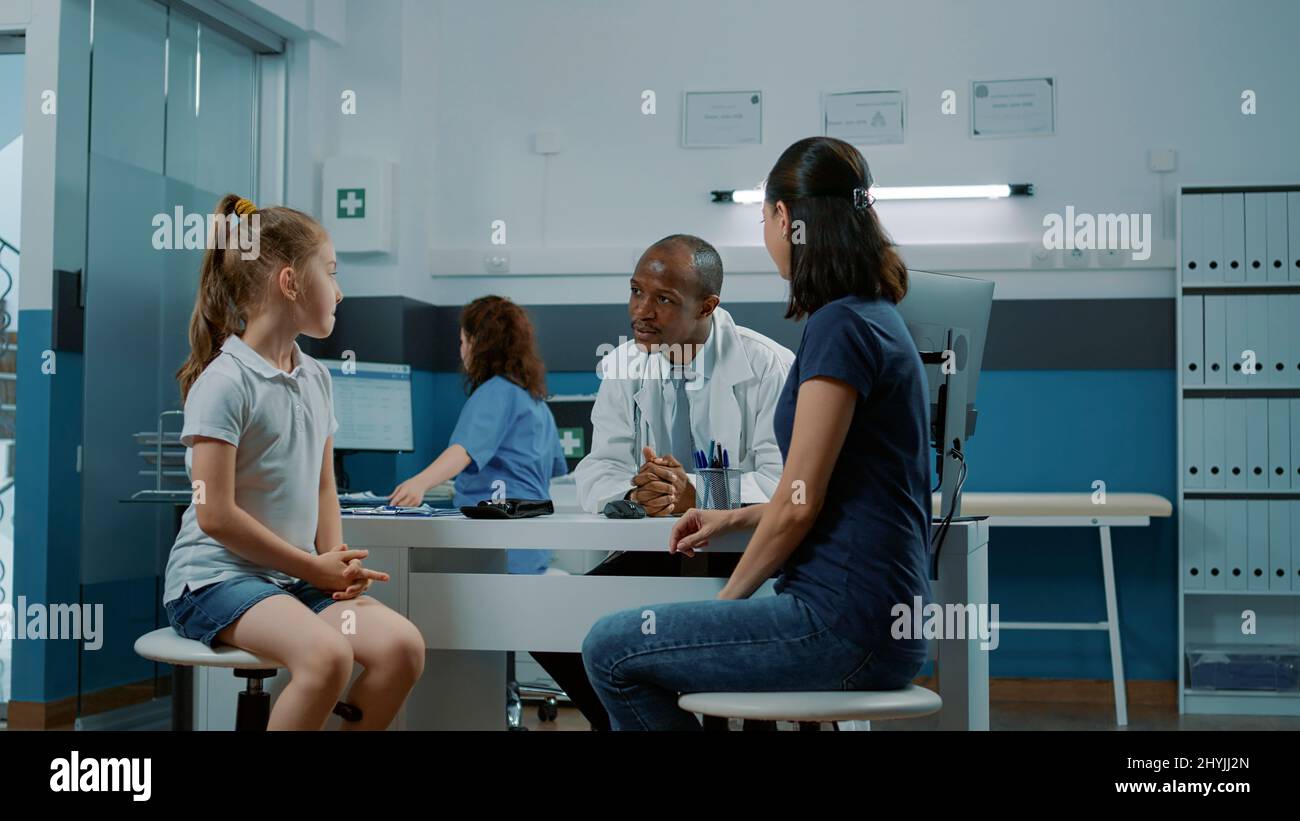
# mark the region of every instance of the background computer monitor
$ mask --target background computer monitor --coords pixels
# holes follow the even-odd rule
[[[411,396],[411,367],[406,364],[374,363],[319,359],[330,371],[333,383],[335,415],[340,426],[334,440],[335,451],[410,451],[414,450]]]
[[[967,371],[967,421],[964,438],[970,438],[975,432],[975,403],[995,283],[961,276],[909,270],[909,286],[907,295],[897,306],[920,351],[945,351],[945,331],[950,328],[963,328],[971,335],[967,363],[957,362]],[[939,387],[943,381],[939,365],[927,365],[926,370],[930,393],[932,419],[935,414]]]
[[[593,431],[591,417],[595,399],[595,395],[557,395],[549,397],[546,401],[554,417],[561,442],[565,449],[566,464],[570,473],[588,452],[591,446]]]

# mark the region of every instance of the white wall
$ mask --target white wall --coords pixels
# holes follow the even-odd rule
[[[1037,197],[1000,202],[884,203],[877,207],[896,240],[909,249],[934,243],[1034,243],[1042,236],[1042,215],[1073,205],[1078,211],[1154,213],[1157,226],[1179,182],[1300,182],[1300,59],[1292,41],[1300,25],[1300,4],[1287,0],[1226,4],[1213,0],[1001,0],[996,3],[926,0],[906,3],[818,0],[797,4],[767,0],[661,0],[654,2],[571,0],[531,3],[514,0],[349,0],[346,45],[322,49],[312,93],[315,156],[374,153],[399,163],[397,254],[344,260],[343,287],[350,293],[398,293],[452,303],[495,289],[529,301],[621,300],[626,277],[562,277],[430,279],[430,249],[487,249],[491,221],[506,219],[510,248],[525,255],[544,246],[577,261],[585,248],[616,247],[615,264],[663,234],[688,230],[722,246],[753,246],[761,242],[756,209],[709,204],[708,189],[754,185],[790,141],[818,132],[821,91],[903,88],[908,98],[907,144],[865,150],[879,184],[1033,182]],[[975,141],[969,137],[969,81],[1048,75],[1057,78],[1058,135],[1047,138]],[[755,87],[765,91],[764,145],[730,150],[685,150],[679,147],[681,90]],[[1158,278],[1126,272],[1008,272],[1023,289],[1051,278],[1075,296],[1171,294],[1167,246]],[[729,281],[727,298],[779,298],[780,286],[769,277]],[[1147,148],[1176,147],[1180,168],[1165,180],[1145,169]],[[558,130],[566,148],[546,166],[530,149],[531,132]],[[350,119],[338,114],[339,90],[356,89],[360,114]],[[1240,93],[1249,87],[1258,94],[1258,115],[1240,113]],[[940,93],[958,91],[958,116],[940,115]],[[658,114],[640,114],[641,90],[657,91]]]

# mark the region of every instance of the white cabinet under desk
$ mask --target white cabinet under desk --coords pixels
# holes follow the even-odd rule
[[[343,539],[351,548],[368,549],[387,566],[406,567],[405,578],[372,587],[377,597],[409,617],[423,634],[428,652],[424,675],[406,705],[398,725],[404,729],[505,729],[505,650],[577,652],[594,621],[607,613],[648,604],[704,600],[714,597],[725,581],[721,578],[534,575],[506,575],[505,549],[665,551],[675,518],[612,520],[580,513],[559,514],[520,520],[474,520],[458,517],[414,518],[343,517]],[[988,651],[981,648],[978,634],[961,639],[935,641],[940,666],[941,726],[946,729],[988,729]],[[953,522],[942,551],[934,598],[937,603],[987,604],[987,523],[982,520]],[[750,534],[739,533],[711,541],[709,552],[742,552]],[[770,581],[756,595],[771,594]]]

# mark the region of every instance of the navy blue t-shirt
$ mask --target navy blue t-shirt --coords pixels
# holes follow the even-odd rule
[[[799,349],[775,409],[774,430],[783,459],[788,455],[799,388],[804,381],[821,375],[853,385],[858,395],[850,427],[827,487],[825,501],[810,532],[783,566],[776,591],[792,593],[808,604],[836,633],[866,650],[896,657],[924,658],[927,650],[924,638],[894,639],[890,633],[893,606],[906,603],[911,613],[916,595],[930,602],[928,571],[930,513],[928,387],[917,349],[896,307],[887,300],[845,297],[826,304],[808,317]]]

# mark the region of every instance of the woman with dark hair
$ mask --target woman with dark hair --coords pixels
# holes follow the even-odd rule
[[[455,477],[455,506],[470,506],[493,497],[495,484],[508,498],[550,499],[549,480],[568,472],[553,416],[543,400],[546,394],[545,369],[536,349],[532,323],[523,309],[508,299],[487,295],[465,306],[461,316],[460,347],[466,390],[470,394],[450,438],[448,447],[425,470],[401,483],[390,496],[392,505],[419,505],[427,489]],[[550,550],[508,550],[509,573],[535,574],[544,572],[550,561]]]
[[[908,685],[928,658],[925,640],[893,637],[894,607],[930,599],[927,564],[929,542],[928,391],[920,356],[895,306],[907,291],[907,272],[873,210],[869,169],[857,149],[837,139],[817,137],[799,141],[782,153],[767,179],[763,210],[764,242],[781,276],[791,282],[787,318],[807,318],[800,347],[774,413],[774,430],[785,463],[781,480],[769,503],[730,511],[689,509],[673,528],[668,551],[693,555],[714,537],[736,529],[755,528],[741,560],[715,601],[656,605],[615,613],[597,622],[583,644],[587,673],[617,729],[700,729],[695,717],[677,707],[678,693],[706,691],[892,690]],[[749,597],[777,571],[776,596]],[[639,629],[647,609],[655,613],[656,631],[647,636]]]

